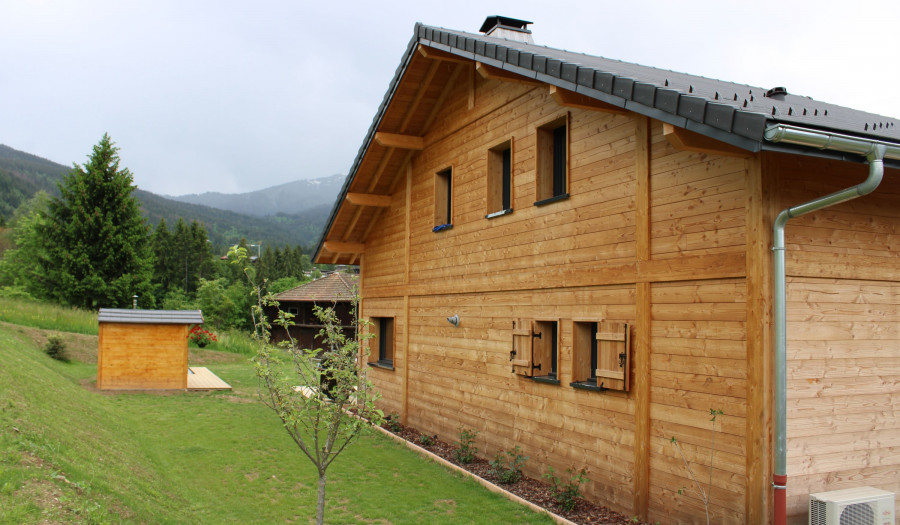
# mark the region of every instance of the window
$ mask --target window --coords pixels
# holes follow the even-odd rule
[[[559,384],[558,375],[558,342],[559,338],[558,321],[535,321],[527,319],[515,319],[513,323],[513,346],[510,356],[514,373],[528,377],[536,381],[555,384]]]
[[[558,321],[536,321],[534,324],[535,339],[533,353],[533,379],[558,384]]]
[[[369,365],[384,368],[393,369],[394,349],[394,318],[388,317],[377,317],[372,319],[373,329],[375,337],[371,340],[370,347],[371,351],[369,361]]]
[[[568,184],[568,152],[567,115],[537,128],[536,147],[536,200],[535,205],[539,206],[568,198],[567,188]]]
[[[487,177],[488,190],[487,195],[487,213],[486,218],[491,218],[507,214],[512,212],[512,141],[509,140],[488,150]]]
[[[573,346],[573,387],[592,390],[613,390],[628,391],[630,386],[630,333],[628,324],[615,322],[576,322],[574,323]]]
[[[435,173],[434,192],[434,226],[433,231],[436,232],[452,227],[452,168],[448,168]]]

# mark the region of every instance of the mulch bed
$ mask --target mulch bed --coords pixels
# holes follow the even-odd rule
[[[423,434],[416,429],[388,420],[381,428],[412,443],[481,478],[489,481],[522,498],[580,525],[636,525],[644,522],[636,522],[628,517],[579,497],[573,510],[565,511],[558,506],[553,498],[550,484],[524,476],[520,481],[510,484],[501,484],[493,472],[487,460],[482,458],[476,458],[472,463],[460,464],[456,459],[454,453],[457,446],[432,437],[427,445],[422,443]],[[568,472],[556,473],[563,480],[568,480]]]

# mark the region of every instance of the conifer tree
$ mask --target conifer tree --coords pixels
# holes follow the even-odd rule
[[[131,306],[133,294],[141,296],[141,306],[152,306],[151,281],[153,262],[149,242],[149,228],[141,214],[138,201],[134,195],[133,177],[128,169],[119,169],[119,150],[105,133],[84,166],[75,165],[59,184],[61,196],[50,201],[47,224],[43,227],[49,259],[44,262],[46,275],[52,284],[51,293],[56,299],[74,306],[89,308]]]

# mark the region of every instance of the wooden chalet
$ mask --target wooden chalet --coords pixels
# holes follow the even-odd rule
[[[900,123],[893,119],[813,100],[780,87],[753,87],[534,45],[526,22],[491,16],[479,35],[419,24],[347,178],[315,253],[316,263],[359,264],[363,316],[373,322],[369,375],[383,395],[383,408],[426,433],[456,442],[460,426],[479,431],[477,445],[486,457],[518,445],[530,458],[525,473],[538,478],[548,468],[588,467],[587,496],[627,515],[664,523],[703,522],[704,504],[695,494],[677,492],[693,483],[670,438],[677,438],[698,480],[712,479],[710,510],[715,524],[806,522],[809,494],[864,485],[900,493]],[[713,466],[710,409],[724,411],[717,421]]]
[[[334,308],[345,336],[354,337],[356,333],[355,318],[353,311],[353,301],[356,295],[358,275],[344,272],[335,272],[278,294],[275,297],[281,310],[294,315],[294,325],[290,327],[290,333],[298,347],[311,349],[321,345],[318,336],[323,326],[314,313],[314,306]],[[287,337],[283,327],[272,324],[272,341],[277,342],[286,341]],[[275,319],[275,310],[271,308],[268,312],[268,319]]]

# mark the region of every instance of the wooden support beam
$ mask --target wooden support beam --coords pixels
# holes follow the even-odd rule
[[[417,48],[418,53],[425,58],[442,61],[460,63],[465,63],[472,62],[472,60],[465,58],[440,50],[419,44]]]
[[[383,195],[360,193],[347,193],[346,200],[348,203],[360,206],[381,207],[389,207],[391,203],[391,195]]]
[[[444,102],[455,84],[456,79],[466,67],[464,64],[458,64],[446,82],[442,91],[438,98],[435,102],[429,115],[425,122],[423,129],[426,133],[429,130],[431,125],[442,107]]]
[[[625,115],[629,113],[626,109],[594,99],[585,95],[554,86],[549,86],[549,90],[550,94],[557,103],[562,106],[589,110],[621,115]]]
[[[475,71],[485,79],[490,80],[496,80],[506,82],[511,82],[534,86],[542,83],[538,81],[518,74],[481,63],[475,63]]]
[[[323,247],[326,250],[333,253],[346,253],[350,254],[355,253],[362,253],[365,249],[364,243],[345,242],[335,241],[325,241]]]
[[[663,134],[671,145],[681,150],[720,155],[731,157],[747,158],[753,155],[751,152],[688,130],[683,128],[676,127],[667,123],[663,123]]]
[[[420,150],[424,149],[424,141],[423,137],[418,136],[381,132],[376,132],[375,137],[375,141],[382,146],[387,147],[391,147],[401,149],[416,150]]]

